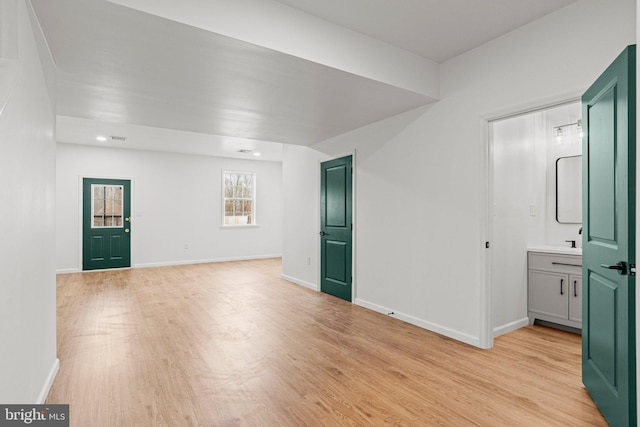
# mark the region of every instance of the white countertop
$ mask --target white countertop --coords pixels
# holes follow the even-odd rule
[[[556,254],[577,255],[582,255],[582,248],[574,248],[558,246],[549,246],[541,245],[539,246],[531,246],[527,248],[528,251],[533,252],[552,253]]]

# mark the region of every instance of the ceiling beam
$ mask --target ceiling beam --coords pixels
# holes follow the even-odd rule
[[[438,64],[430,60],[313,16],[273,0],[183,0],[179,2],[172,0],[107,0],[114,3],[167,19],[271,49],[420,94],[436,100],[440,98]]]

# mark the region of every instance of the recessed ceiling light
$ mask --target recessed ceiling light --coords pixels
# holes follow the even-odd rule
[[[254,152],[253,155],[256,156],[261,156],[261,153],[259,152]]]
[[[97,136],[96,139],[97,140],[101,142],[103,142],[107,141],[107,137],[103,136]]]

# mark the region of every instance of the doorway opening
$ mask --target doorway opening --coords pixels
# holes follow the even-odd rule
[[[492,250],[489,265],[489,281],[491,288],[491,333],[493,338],[527,325],[529,321],[529,305],[532,299],[528,289],[528,252],[533,249],[541,252],[546,248],[556,248],[562,258],[565,247],[566,256],[579,255],[581,246],[581,193],[580,168],[572,168],[573,161],[582,155],[581,132],[581,104],[578,100],[489,122],[489,181],[488,185],[489,233]],[[575,321],[577,313],[569,314],[571,300],[555,302],[556,307],[543,306],[540,310],[543,320],[567,324],[579,331],[580,323]],[[564,297],[571,291],[573,274],[580,271],[579,267],[565,266],[576,271],[549,271],[556,276],[539,276],[555,280],[549,286],[557,287]],[[549,265],[561,267],[551,262],[571,264],[576,259],[549,260]],[[561,321],[566,314],[567,322]]]

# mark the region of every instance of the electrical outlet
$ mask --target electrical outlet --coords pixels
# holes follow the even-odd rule
[[[531,204],[530,206],[529,204],[530,216],[534,217],[537,216],[537,206],[535,204]]]
[[[306,264],[309,265],[311,264],[311,259],[312,258],[308,257],[306,259]]]
[[[184,249],[187,250],[189,249],[189,245],[185,243],[184,245]]]

